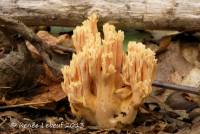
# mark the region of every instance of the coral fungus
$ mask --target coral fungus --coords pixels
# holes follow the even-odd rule
[[[62,70],[64,81],[61,86],[67,95],[73,115],[74,114],[77,116],[82,117],[89,121],[90,123],[95,124],[103,128],[118,127],[124,124],[129,124],[133,122],[137,113],[138,108],[145,98],[148,97],[152,90],[152,86],[151,85],[154,77],[156,65],[156,61],[154,52],[147,48],[141,43],[129,42],[128,47],[128,53],[126,54],[123,50],[124,33],[121,31],[116,31],[115,27],[107,23],[103,26],[103,39],[97,29],[97,17],[93,14],[89,19],[83,22],[82,26],[77,26],[74,31],[72,38],[76,50],[76,54],[73,54],[72,59],[69,66],[65,66]]]

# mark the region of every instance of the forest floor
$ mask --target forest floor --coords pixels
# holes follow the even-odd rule
[[[83,119],[79,119],[72,115],[67,97],[61,88],[62,79],[59,74],[52,72],[48,65],[42,62],[42,58],[39,52],[27,41],[15,34],[12,35],[14,42],[10,41],[9,37],[0,33],[0,94],[1,98],[0,103],[0,134],[46,134],[83,133],[89,133],[93,134],[100,133],[113,134],[117,133],[150,134],[168,134],[172,133],[181,134],[200,134],[200,100],[198,95],[191,94],[184,92],[169,90],[157,87],[153,87],[153,93],[148,97],[140,108],[134,123],[121,129],[101,129],[96,126],[92,126]],[[158,31],[127,31],[125,34],[125,44],[124,48],[126,52],[126,48],[127,41],[132,40],[141,41],[148,47],[155,51],[158,62],[156,80],[180,85],[184,85],[198,88],[200,85],[200,35],[197,33],[189,33]],[[48,44],[52,45],[51,55],[51,59],[57,63],[62,64],[69,64],[73,51],[73,47],[71,38],[72,30],[64,31],[54,27],[49,28],[45,27],[33,28],[40,38]],[[71,52],[62,48],[70,48]],[[21,47],[24,42],[27,47]],[[47,30],[42,32],[40,30]],[[16,44],[14,47],[12,43]]]

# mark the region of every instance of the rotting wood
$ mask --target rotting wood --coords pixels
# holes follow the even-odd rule
[[[119,1],[111,0],[60,0],[23,0],[0,0],[0,16],[9,16],[20,20],[27,25],[49,25],[70,26],[74,26],[78,25],[90,15],[91,13],[96,12],[100,16],[101,24],[105,22],[109,22],[113,24],[118,28],[125,30],[134,29],[164,29],[181,30],[179,31],[188,30],[195,30],[200,31],[200,0],[189,0],[185,1],[181,0],[117,0]]]
[[[60,65],[50,60],[48,53],[50,51],[49,46],[45,43],[47,42],[42,41],[32,30],[22,23],[17,21],[17,20],[6,17],[4,17],[0,16],[0,28],[3,29],[9,30],[20,34],[23,38],[29,41],[35,46],[41,55],[41,56],[46,64],[51,68],[58,72],[60,72],[59,71],[61,67]]]

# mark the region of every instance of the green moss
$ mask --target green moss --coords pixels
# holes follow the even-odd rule
[[[147,32],[143,31],[140,31],[135,30],[131,31],[123,32],[125,33],[124,37],[125,35],[124,43],[124,47],[123,47],[125,52],[127,52],[128,44],[129,41],[133,41],[140,42],[144,41],[146,39],[150,39],[151,38],[151,34]]]

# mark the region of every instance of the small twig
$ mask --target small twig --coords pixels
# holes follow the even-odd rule
[[[44,102],[34,103],[28,103],[20,104],[12,105],[4,106],[0,106],[0,110],[12,108],[22,107],[27,106],[33,105],[46,104],[51,102],[49,100],[48,102]]]
[[[4,120],[0,123],[0,127],[8,120],[6,119],[1,119]]]
[[[180,85],[169,83],[163,82],[156,80],[154,80],[152,85],[156,87],[159,87],[163,89],[166,89],[179,91],[193,94],[198,95],[200,95],[199,89],[195,87],[187,86]]]
[[[11,89],[11,87],[0,87],[0,89]]]
[[[57,45],[55,46],[51,46],[52,49],[55,49],[60,50],[64,52],[73,53],[75,53],[75,49],[71,48],[69,48],[62,46]]]

